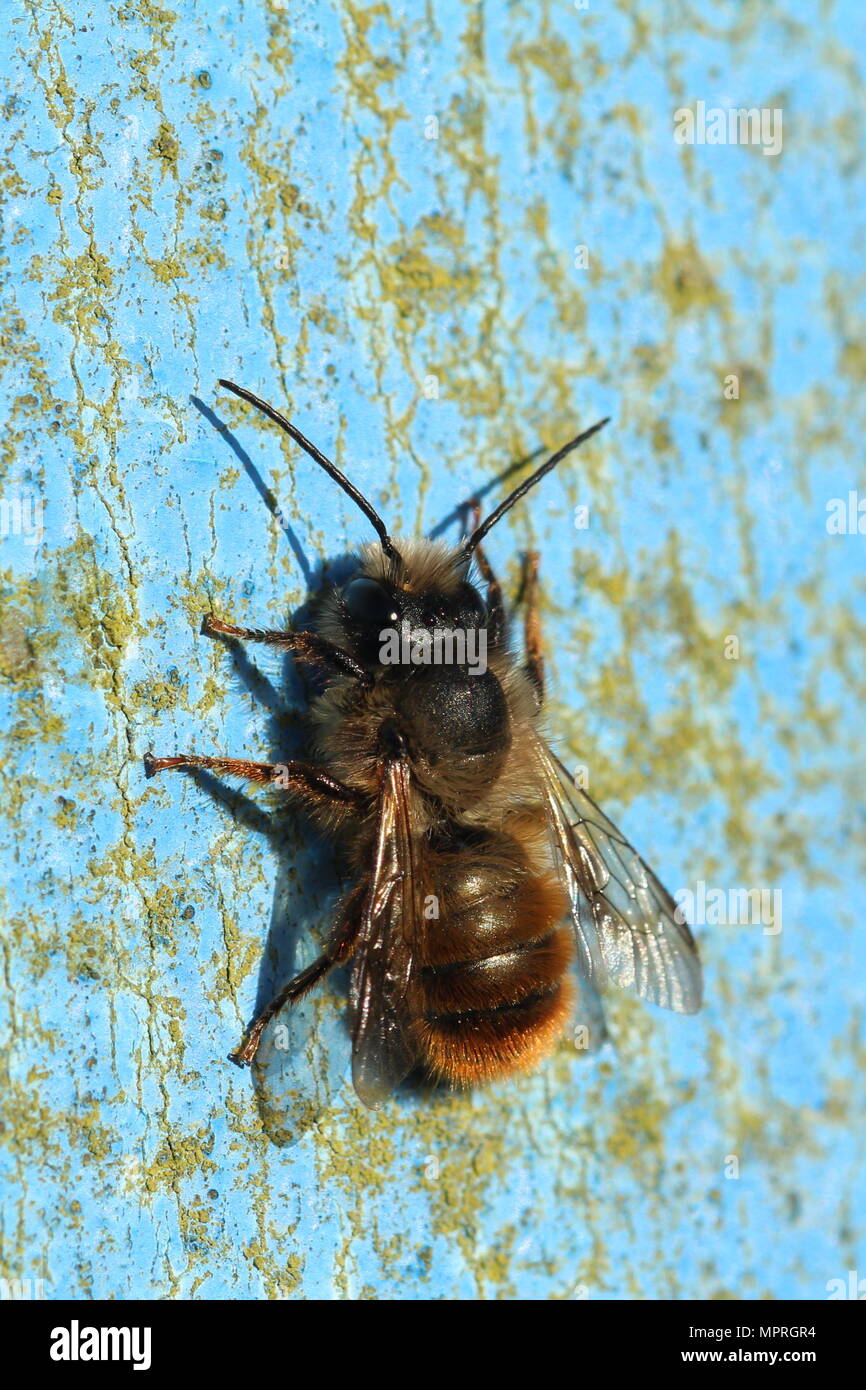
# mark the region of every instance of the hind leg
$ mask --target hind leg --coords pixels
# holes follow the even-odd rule
[[[328,948],[311,964],[290,980],[259,1013],[246,1030],[243,1041],[235,1051],[229,1054],[229,1059],[242,1067],[253,1062],[265,1027],[285,1005],[295,1003],[317,985],[334,966],[345,963],[352,956],[361,922],[359,907],[366,887],[365,883],[353,892]]]

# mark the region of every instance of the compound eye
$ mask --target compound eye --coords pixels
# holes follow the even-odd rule
[[[363,628],[379,629],[396,623],[399,619],[399,612],[393,594],[381,584],[370,578],[362,576],[350,581],[343,590],[343,599],[349,616],[356,625]]]
[[[458,608],[461,623],[467,628],[484,627],[488,622],[488,611],[484,600],[479,592],[472,584],[465,582],[461,587],[458,600]]]

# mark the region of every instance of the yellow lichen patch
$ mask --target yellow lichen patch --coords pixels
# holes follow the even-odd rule
[[[703,314],[712,309],[729,314],[729,305],[709,265],[692,238],[679,242],[670,240],[666,242],[656,276],[657,289],[675,319],[694,314]]]

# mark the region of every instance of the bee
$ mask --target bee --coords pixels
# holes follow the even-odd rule
[[[145,756],[146,774],[195,767],[275,787],[304,806],[322,833],[337,838],[351,889],[343,899],[329,943],[319,958],[289,981],[251,1023],[231,1060],[250,1065],[268,1022],[315,987],[336,965],[349,964],[353,1084],[362,1103],[375,1110],[408,1075],[420,1068],[434,1081],[464,1088],[533,1067],[550,1053],[567,1026],[574,1001],[573,972],[592,993],[611,985],[681,1014],[695,1013],[701,1004],[701,966],[692,933],[660,881],[552,752],[543,733],[544,669],[538,610],[538,555],[525,557],[525,659],[512,654],[503,594],[481,545],[491,528],[550,471],[608,422],[603,419],[562,446],[481,521],[478,503],[472,504],[474,530],[458,544],[391,538],[379,514],[348,478],[273,406],[228,380],[219,384],[257,409],[287,433],[358,505],[379,537],[361,549],[353,576],[324,595],[309,630],[246,629],[209,614],[202,631],[285,650],[324,677],[309,703],[310,761],[269,764],[219,756]],[[411,635],[408,659],[387,659],[394,632]]]

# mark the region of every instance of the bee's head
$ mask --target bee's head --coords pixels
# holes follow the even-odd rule
[[[438,630],[463,635],[484,633],[485,651],[488,613],[481,595],[467,577],[473,552],[494,525],[564,457],[603,426],[604,419],[564,445],[512,491],[457,549],[427,541],[395,544],[375,508],[346,475],[277,410],[250,391],[222,378],[219,383],[257,408],[281,428],[342,488],[369,520],[379,538],[379,545],[364,547],[357,573],[326,601],[318,626],[322,635],[357,656],[367,667],[386,663],[381,654],[387,635]]]
[[[318,627],[321,634],[351,653],[366,666],[391,664],[394,642],[410,642],[423,633],[476,633],[488,625],[488,609],[480,591],[468,580],[469,558],[463,549],[425,541],[400,541],[397,545],[399,560],[393,561],[375,545],[363,547],[357,569],[341,587],[333,590],[325,602]]]

